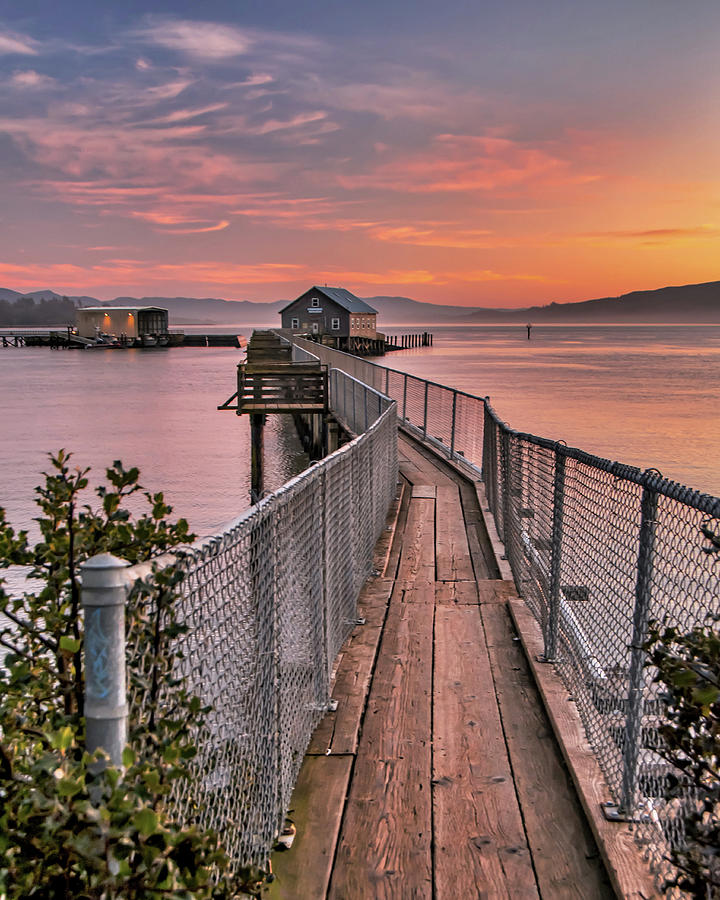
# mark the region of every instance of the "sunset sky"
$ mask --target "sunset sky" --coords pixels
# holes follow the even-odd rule
[[[44,288],[107,299],[120,295],[219,297],[256,300],[292,299],[313,283],[341,285],[362,296],[388,294],[441,303],[506,307],[586,298],[720,278],[720,2],[716,0],[546,0],[422,0],[186,2],[0,0],[0,169],[2,180],[0,286],[22,291]]]

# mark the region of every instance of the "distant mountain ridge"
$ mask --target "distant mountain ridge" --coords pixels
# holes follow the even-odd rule
[[[433,324],[474,324],[511,322],[548,323],[699,323],[720,324],[720,281],[631,292],[622,296],[511,309],[472,307],[461,307],[420,302],[403,296],[379,296],[363,298],[378,311],[379,328],[398,326],[411,327]],[[151,297],[136,298],[124,296],[103,302],[88,296],[71,296],[70,300],[81,306],[115,306],[148,305],[169,308],[171,325],[196,324],[239,324],[268,325],[279,324],[278,313],[290,300],[263,302],[226,300],[221,298]],[[11,304],[21,297],[30,297],[37,301],[62,298],[59,294],[47,289],[23,293],[0,287],[0,300]]]

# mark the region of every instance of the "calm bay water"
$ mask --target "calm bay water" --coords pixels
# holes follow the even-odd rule
[[[654,466],[669,478],[708,493],[720,496],[720,326],[533,326],[529,341],[524,325],[463,327],[433,326],[434,347],[394,352],[383,359],[386,365],[481,396],[489,396],[497,413],[514,429],[558,440],[604,457],[645,468]],[[409,328],[387,328],[388,334],[408,332]]]
[[[615,326],[534,327],[529,342],[523,326],[434,327],[435,347],[392,353],[379,362],[480,396],[489,395],[497,413],[514,428],[555,439],[622,462],[659,469],[664,475],[709,493],[720,494],[720,326]],[[3,472],[0,500],[14,526],[27,528],[36,512],[31,499],[41,471],[47,467],[47,453],[64,447],[74,452],[76,465],[92,466],[98,479],[114,458],[141,468],[143,484],[152,491],[163,490],[178,515],[187,516],[194,531],[206,535],[247,507],[249,492],[249,430],[247,418],[215,409],[234,392],[239,351],[229,348],[73,352],[31,348],[0,349],[0,380],[3,400],[0,463]],[[302,465],[293,431],[269,416],[266,437],[267,486],[276,488]]]
[[[0,439],[0,501],[13,525],[27,528],[36,512],[32,499],[42,471],[48,469],[47,453],[63,448],[73,451],[76,466],[92,466],[91,485],[101,480],[105,468],[117,459],[140,468],[142,484],[150,491],[164,491],[177,516],[185,516],[199,536],[210,533],[249,506],[249,419],[216,408],[234,393],[240,352],[232,348],[187,348],[168,350],[51,351],[43,348],[0,348],[0,383],[2,387],[2,433]],[[275,488],[302,469],[305,459],[293,430],[269,416],[265,437],[266,487]]]

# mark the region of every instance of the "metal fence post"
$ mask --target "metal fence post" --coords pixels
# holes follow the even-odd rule
[[[485,485],[488,507],[495,516],[494,458],[491,448],[491,434],[495,442],[495,427],[488,408],[489,398],[486,397],[483,401],[483,454],[481,467],[482,479]]]
[[[128,563],[108,553],[93,556],[82,565],[82,601],[85,623],[84,651],[85,685],[86,746],[90,755],[100,747],[107,753],[113,766],[122,765],[122,753],[127,742],[128,712],[126,692],[125,633],[125,604],[127,593],[127,583],[125,573]]]
[[[644,712],[644,662],[646,654],[642,647],[647,635],[651,597],[651,588],[658,495],[645,483],[643,490],[641,505],[641,517],[631,650],[623,759],[623,771],[621,795],[621,811],[629,816],[634,808],[638,777],[637,771],[642,737],[642,723]]]
[[[406,413],[407,399],[407,379],[408,377],[406,373],[404,376],[403,399],[403,412],[402,414],[404,423],[407,419]]]
[[[428,406],[428,397],[429,383],[425,380],[424,401],[423,431],[423,438],[426,439],[427,437],[427,428]]]
[[[389,396],[389,380],[390,372],[389,368],[385,368],[385,390],[384,392],[386,396]]]
[[[366,386],[363,391],[364,403],[364,431],[367,431],[368,427],[368,389]]]
[[[456,418],[457,396],[457,390],[453,390],[452,415],[451,431],[450,454],[450,458],[453,459],[455,454],[454,453],[456,429]]]
[[[502,428],[502,507],[503,525],[502,529],[503,541],[505,548],[506,557],[510,559],[509,545],[510,533],[509,517],[510,503],[510,485],[511,481],[510,462],[510,436],[506,427]]]
[[[544,640],[544,662],[555,662],[557,658],[557,645],[560,603],[564,498],[566,455],[564,445],[556,443],[555,452],[555,462],[553,496],[553,513],[551,547],[550,578],[550,593],[548,615]]]

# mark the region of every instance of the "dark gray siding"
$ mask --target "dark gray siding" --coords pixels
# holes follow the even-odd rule
[[[349,335],[350,319],[350,314],[336,303],[322,293],[311,289],[302,295],[281,312],[282,327],[301,333],[313,333],[313,324],[317,325],[317,333],[338,336],[345,336]],[[340,329],[332,329],[333,318],[339,319]],[[293,318],[298,320],[298,326],[293,329],[292,322]],[[317,298],[319,305],[313,307],[312,302],[313,298]],[[309,310],[320,310],[313,313]]]

